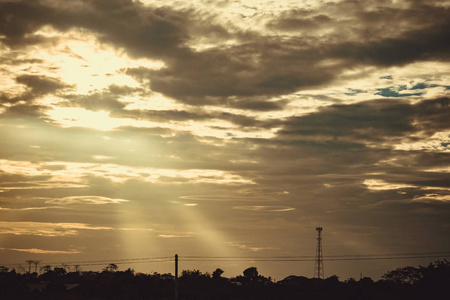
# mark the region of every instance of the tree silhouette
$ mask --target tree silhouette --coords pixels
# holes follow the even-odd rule
[[[441,295],[448,295],[448,287],[450,283],[450,263],[444,260],[433,263],[426,266],[400,268],[386,273],[382,280],[375,282],[370,278],[364,277],[359,280],[349,279],[341,282],[335,275],[325,279],[311,278],[291,275],[275,283],[259,274],[256,267],[251,267],[244,270],[242,275],[232,278],[222,277],[223,270],[217,268],[212,275],[195,270],[182,271],[179,288],[180,300],[269,300],[273,299],[294,300],[310,300],[314,299],[323,300],[359,299],[370,300],[401,300],[446,299]],[[16,273],[14,269],[10,270],[0,265],[0,299],[23,299],[46,300],[58,299],[67,300],[90,299],[102,300],[111,299],[138,300],[142,299],[163,300],[172,299],[174,288],[174,275],[157,273],[149,274],[138,273],[131,269],[118,272],[116,264],[110,264],[101,272],[90,271],[68,272],[62,267],[51,268],[47,266],[43,268],[46,272],[40,275],[36,273]]]
[[[4,266],[0,266],[0,272],[5,272],[5,273],[9,271],[9,268],[8,268]]]
[[[417,282],[422,279],[423,275],[420,269],[413,267],[409,266],[401,268],[398,268],[383,275],[382,278],[388,282],[392,282],[396,284],[413,284]]]
[[[222,269],[218,268],[212,273],[212,277],[215,279],[217,279],[221,278],[221,275],[225,272]]]
[[[42,272],[45,273],[51,271],[51,265],[45,265],[44,267],[43,265],[40,269],[41,274]]]
[[[248,279],[253,281],[258,279],[258,272],[256,267],[252,267],[245,269],[243,272],[244,277]]]
[[[103,271],[110,272],[114,272],[118,270],[118,266],[116,264],[112,263],[111,263],[103,269]]]
[[[67,274],[67,272],[65,268],[61,267],[56,267],[53,269],[53,273],[54,272],[56,276],[60,276],[61,277]]]

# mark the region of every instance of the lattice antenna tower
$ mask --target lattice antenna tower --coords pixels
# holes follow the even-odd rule
[[[321,233],[323,229],[322,227],[317,227],[316,230],[318,232],[317,243],[317,247],[315,264],[314,275],[315,278],[324,278],[323,258],[322,245],[322,238]]]

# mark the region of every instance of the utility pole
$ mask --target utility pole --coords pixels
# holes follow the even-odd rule
[[[35,272],[37,273],[38,268],[38,264],[42,261],[33,261],[33,262],[35,265]]]
[[[31,264],[35,262],[32,260],[27,260],[26,262],[28,263],[29,268],[29,272],[31,275]]]
[[[316,258],[314,274],[315,279],[316,278],[324,278],[323,260],[322,245],[322,240],[321,233],[323,229],[322,227],[317,227],[316,230],[318,232],[318,236],[317,241],[318,241],[317,245]]]
[[[175,290],[174,299],[177,300],[178,300],[178,254],[175,254]]]

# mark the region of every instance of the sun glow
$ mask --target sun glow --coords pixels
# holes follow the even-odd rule
[[[139,119],[125,118],[118,118],[112,117],[110,112],[102,110],[100,111],[93,111],[78,107],[63,107],[52,105],[53,109],[47,111],[47,116],[56,122],[64,128],[77,127],[89,128],[104,131],[110,131],[123,126],[132,126],[140,128],[165,128],[172,131],[185,132],[190,132],[195,135],[201,137],[236,138],[270,138],[274,136],[276,130],[265,130],[255,129],[255,131],[244,131],[233,127],[231,123],[217,120],[205,122],[187,121],[189,122],[177,122],[159,123],[155,121]]]
[[[64,127],[84,127],[107,131],[107,130],[111,130],[120,126],[120,120],[114,119],[109,116],[109,112],[103,111],[90,111],[82,108],[66,107],[56,107],[47,113],[51,118],[57,121]]]
[[[125,74],[126,69],[142,67],[148,69],[159,69],[164,67],[164,63],[160,61],[145,59],[132,59],[125,53],[104,43],[99,42],[97,36],[86,31],[74,30],[69,31],[63,34],[49,26],[46,26],[35,33],[42,35],[52,37],[59,42],[52,46],[48,45],[45,49],[41,48],[37,48],[29,54],[34,57],[41,57],[46,62],[41,64],[34,64],[31,71],[36,70],[44,71],[60,78],[66,83],[75,87],[75,92],[81,94],[86,94],[92,91],[104,89],[111,85],[124,85],[132,87],[136,87],[140,84],[130,76]]]

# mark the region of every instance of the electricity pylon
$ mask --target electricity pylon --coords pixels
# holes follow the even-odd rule
[[[317,246],[316,257],[314,273],[314,277],[317,278],[324,278],[323,260],[322,245],[322,240],[321,233],[323,229],[322,227],[317,227],[316,230],[318,232],[318,236],[317,241],[318,241]]]

